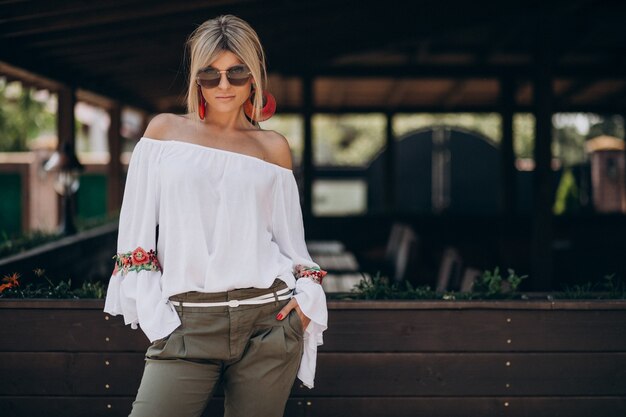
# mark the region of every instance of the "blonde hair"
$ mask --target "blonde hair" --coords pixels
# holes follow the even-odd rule
[[[197,27],[191,34],[185,43],[190,52],[189,83],[186,99],[187,105],[187,111],[200,120],[198,114],[198,86],[196,82],[196,76],[199,70],[206,67],[216,60],[221,52],[225,50],[232,52],[250,69],[255,86],[255,92],[253,106],[255,120],[258,116],[263,105],[262,101],[263,93],[267,83],[267,77],[264,52],[257,34],[247,22],[233,15],[227,14],[206,21]]]

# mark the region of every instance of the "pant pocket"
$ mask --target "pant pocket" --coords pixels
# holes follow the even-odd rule
[[[302,338],[304,334],[303,323],[295,308],[290,311],[287,318],[288,325],[295,334],[301,338]]]
[[[167,346],[172,336],[172,333],[164,338],[154,341],[148,348],[145,357],[153,359],[164,358],[167,351]]]
[[[152,343],[147,350],[145,356],[151,359],[167,359],[180,358],[185,356],[185,342],[183,332],[180,326],[169,335]]]

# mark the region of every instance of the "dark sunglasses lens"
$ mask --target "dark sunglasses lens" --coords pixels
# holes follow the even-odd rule
[[[211,73],[212,72],[202,72],[198,74],[197,79],[198,84],[206,88],[211,88],[215,87],[219,85],[220,79],[220,74],[215,72]]]
[[[228,76],[229,82],[236,86],[240,86],[245,84],[248,80],[250,76],[249,70],[244,66],[239,67],[234,67],[228,71]]]
[[[205,88],[213,88],[218,86],[219,84],[219,80],[200,80],[199,78],[198,83],[198,84]]]

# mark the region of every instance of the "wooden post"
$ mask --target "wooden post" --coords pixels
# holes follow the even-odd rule
[[[70,86],[60,86],[57,91],[57,130],[58,142],[57,151],[62,152],[65,143],[70,143],[75,151],[75,108],[76,100],[75,89]],[[57,200],[58,225],[63,222],[64,214],[64,196],[59,196]],[[67,200],[69,205],[68,210],[75,214],[76,212],[76,198],[70,198]]]
[[[500,152],[501,162],[501,211],[505,218],[509,218],[513,216],[515,212],[516,202],[516,175],[514,145],[513,132],[513,124],[515,100],[515,80],[508,78],[504,78],[500,80],[500,91],[502,130],[502,136]]]
[[[549,32],[547,23],[538,33],[534,67],[534,75],[533,102],[535,118],[535,139],[534,154],[535,166],[532,185],[533,189],[532,229],[531,244],[531,283],[534,291],[547,291],[552,289],[552,275],[553,271],[552,252],[553,227],[552,220],[553,193],[552,186],[551,152],[553,101],[552,72],[552,61]]]
[[[310,75],[305,75],[302,80],[302,86],[304,130],[304,143],[302,161],[303,189],[303,200],[302,205],[303,217],[312,217],[312,176],[313,172],[312,149],[312,111],[314,102],[313,91],[314,78]]]
[[[74,112],[76,101],[75,92],[73,88],[63,86],[57,92],[58,101],[57,116],[58,150],[62,150],[63,144],[67,142],[74,143],[75,141],[75,132],[74,128],[75,122],[75,117]]]
[[[384,181],[384,199],[385,210],[387,213],[391,213],[395,211],[395,150],[395,138],[393,132],[393,112],[388,112],[386,115],[386,150],[385,154]]]
[[[120,209],[122,197],[122,177],[121,173],[122,167],[120,159],[121,153],[121,146],[122,138],[120,133],[121,123],[121,106],[118,102],[114,102],[107,110],[110,117],[110,124],[108,132],[108,140],[110,160],[107,169],[108,178],[107,185],[107,210],[109,214],[114,213]]]

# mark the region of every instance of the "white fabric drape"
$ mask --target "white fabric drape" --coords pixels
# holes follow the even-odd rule
[[[166,337],[180,325],[178,314],[169,300],[169,296],[189,291],[218,292],[247,287],[269,288],[276,278],[280,278],[291,288],[295,288],[295,296],[302,311],[311,319],[304,336],[305,347],[297,377],[307,386],[313,387],[316,364],[317,347],[323,343],[322,333],[327,329],[326,298],[321,286],[308,278],[296,279],[295,269],[297,265],[320,267],[312,261],[306,247],[302,215],[296,181],[291,170],[252,156],[176,140],[160,140],[142,137],[136,145],[130,160],[120,215],[117,254],[128,254],[140,248],[147,252],[154,249],[161,269],[119,269],[111,274],[104,311],[112,315],[123,315],[125,323],[134,328],[140,327],[151,342]],[[159,227],[158,242],[155,235],[157,223]]]

